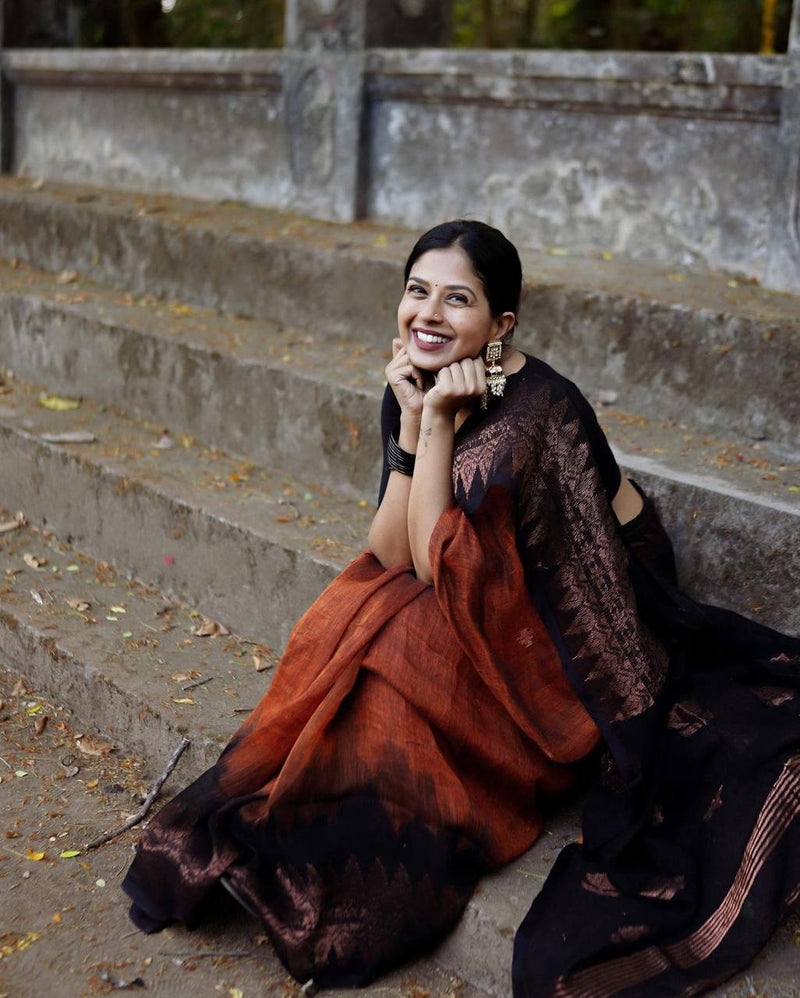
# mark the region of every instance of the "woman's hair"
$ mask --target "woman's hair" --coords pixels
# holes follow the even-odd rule
[[[404,279],[407,283],[412,268],[417,259],[430,250],[447,249],[457,245],[467,254],[476,275],[480,280],[487,298],[491,314],[494,318],[507,311],[518,314],[522,285],[522,270],[519,256],[515,247],[499,230],[479,221],[459,219],[437,225],[422,235],[412,249],[405,266]]]

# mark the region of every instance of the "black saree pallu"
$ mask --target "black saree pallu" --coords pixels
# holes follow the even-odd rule
[[[746,967],[800,901],[800,642],[725,610],[696,603],[675,588],[671,549],[649,501],[627,534],[632,577],[642,615],[670,652],[671,667],[657,702],[660,709],[634,721],[650,725],[649,756],[640,756],[626,781],[611,752],[607,754],[584,812],[584,843],[565,848],[518,931],[515,942],[513,974],[514,998],[654,998],[703,994]],[[642,733],[625,731],[631,720],[616,720],[623,749]],[[630,808],[632,795],[641,806]]]

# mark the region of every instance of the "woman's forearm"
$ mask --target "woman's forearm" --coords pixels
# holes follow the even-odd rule
[[[454,504],[452,477],[452,467],[454,440],[454,418],[452,414],[424,410],[420,430],[415,469],[408,497],[408,524],[407,531],[412,559],[417,577],[427,583],[433,582],[429,554],[430,539],[435,526],[444,511]]]
[[[411,563],[412,557],[408,534],[408,503],[412,478],[393,471],[390,475],[382,502],[371,524],[368,539],[369,548],[385,569],[393,568],[398,565]]]
[[[408,504],[412,478],[394,471],[390,473],[385,494],[371,525],[368,540],[370,550],[386,569],[412,562],[408,530]],[[403,415],[401,422],[398,443],[400,448],[413,455],[417,450],[420,427],[419,419]]]

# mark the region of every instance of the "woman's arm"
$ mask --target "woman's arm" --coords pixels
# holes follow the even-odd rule
[[[412,562],[408,533],[408,501],[412,477],[393,470],[389,476],[385,492],[369,531],[368,544],[373,554],[386,569]],[[400,430],[397,442],[401,449],[411,454],[416,454],[423,405],[422,374],[411,365],[400,338],[395,338],[392,343],[393,357],[385,370],[387,381],[400,407]]]
[[[620,524],[624,525],[634,519],[643,509],[643,500],[640,494],[623,474],[620,486],[612,502],[612,508]]]
[[[435,386],[426,393],[424,400],[415,467],[408,498],[408,535],[412,559],[417,577],[428,584],[432,583],[432,572],[429,555],[429,544],[434,527],[443,513],[454,504],[452,469],[456,416],[460,410],[481,395],[486,388],[485,369],[482,359],[466,359],[442,369],[438,374]]]
[[[368,538],[369,548],[385,569],[412,562],[412,557],[408,532],[408,504],[412,478],[393,470],[389,475],[387,486],[383,498],[370,527]],[[420,418],[402,412],[398,443],[401,449],[415,455],[417,450],[420,427]]]

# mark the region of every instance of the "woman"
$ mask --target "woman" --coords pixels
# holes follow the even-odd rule
[[[513,981],[517,996],[699,994],[746,964],[800,895],[797,812],[800,808],[800,725],[796,695],[800,642],[691,600],[676,590],[671,549],[649,502],[621,475],[589,405],[571,382],[511,345],[521,286],[519,255],[499,231],[463,220],[436,227],[420,239],[409,257],[382,415],[385,460],[379,505],[366,552],[346,569],[297,624],[270,690],[212,768],[150,821],[125,882],[135,923],[152,932],[175,918],[194,926],[222,884],[262,921],[292,975],[322,985],[359,984],[436,944],[458,919],[479,877],[527,849],[541,830],[540,802],[569,788],[577,762],[596,751],[598,774],[584,810],[584,843],[566,848],[517,935]]]

